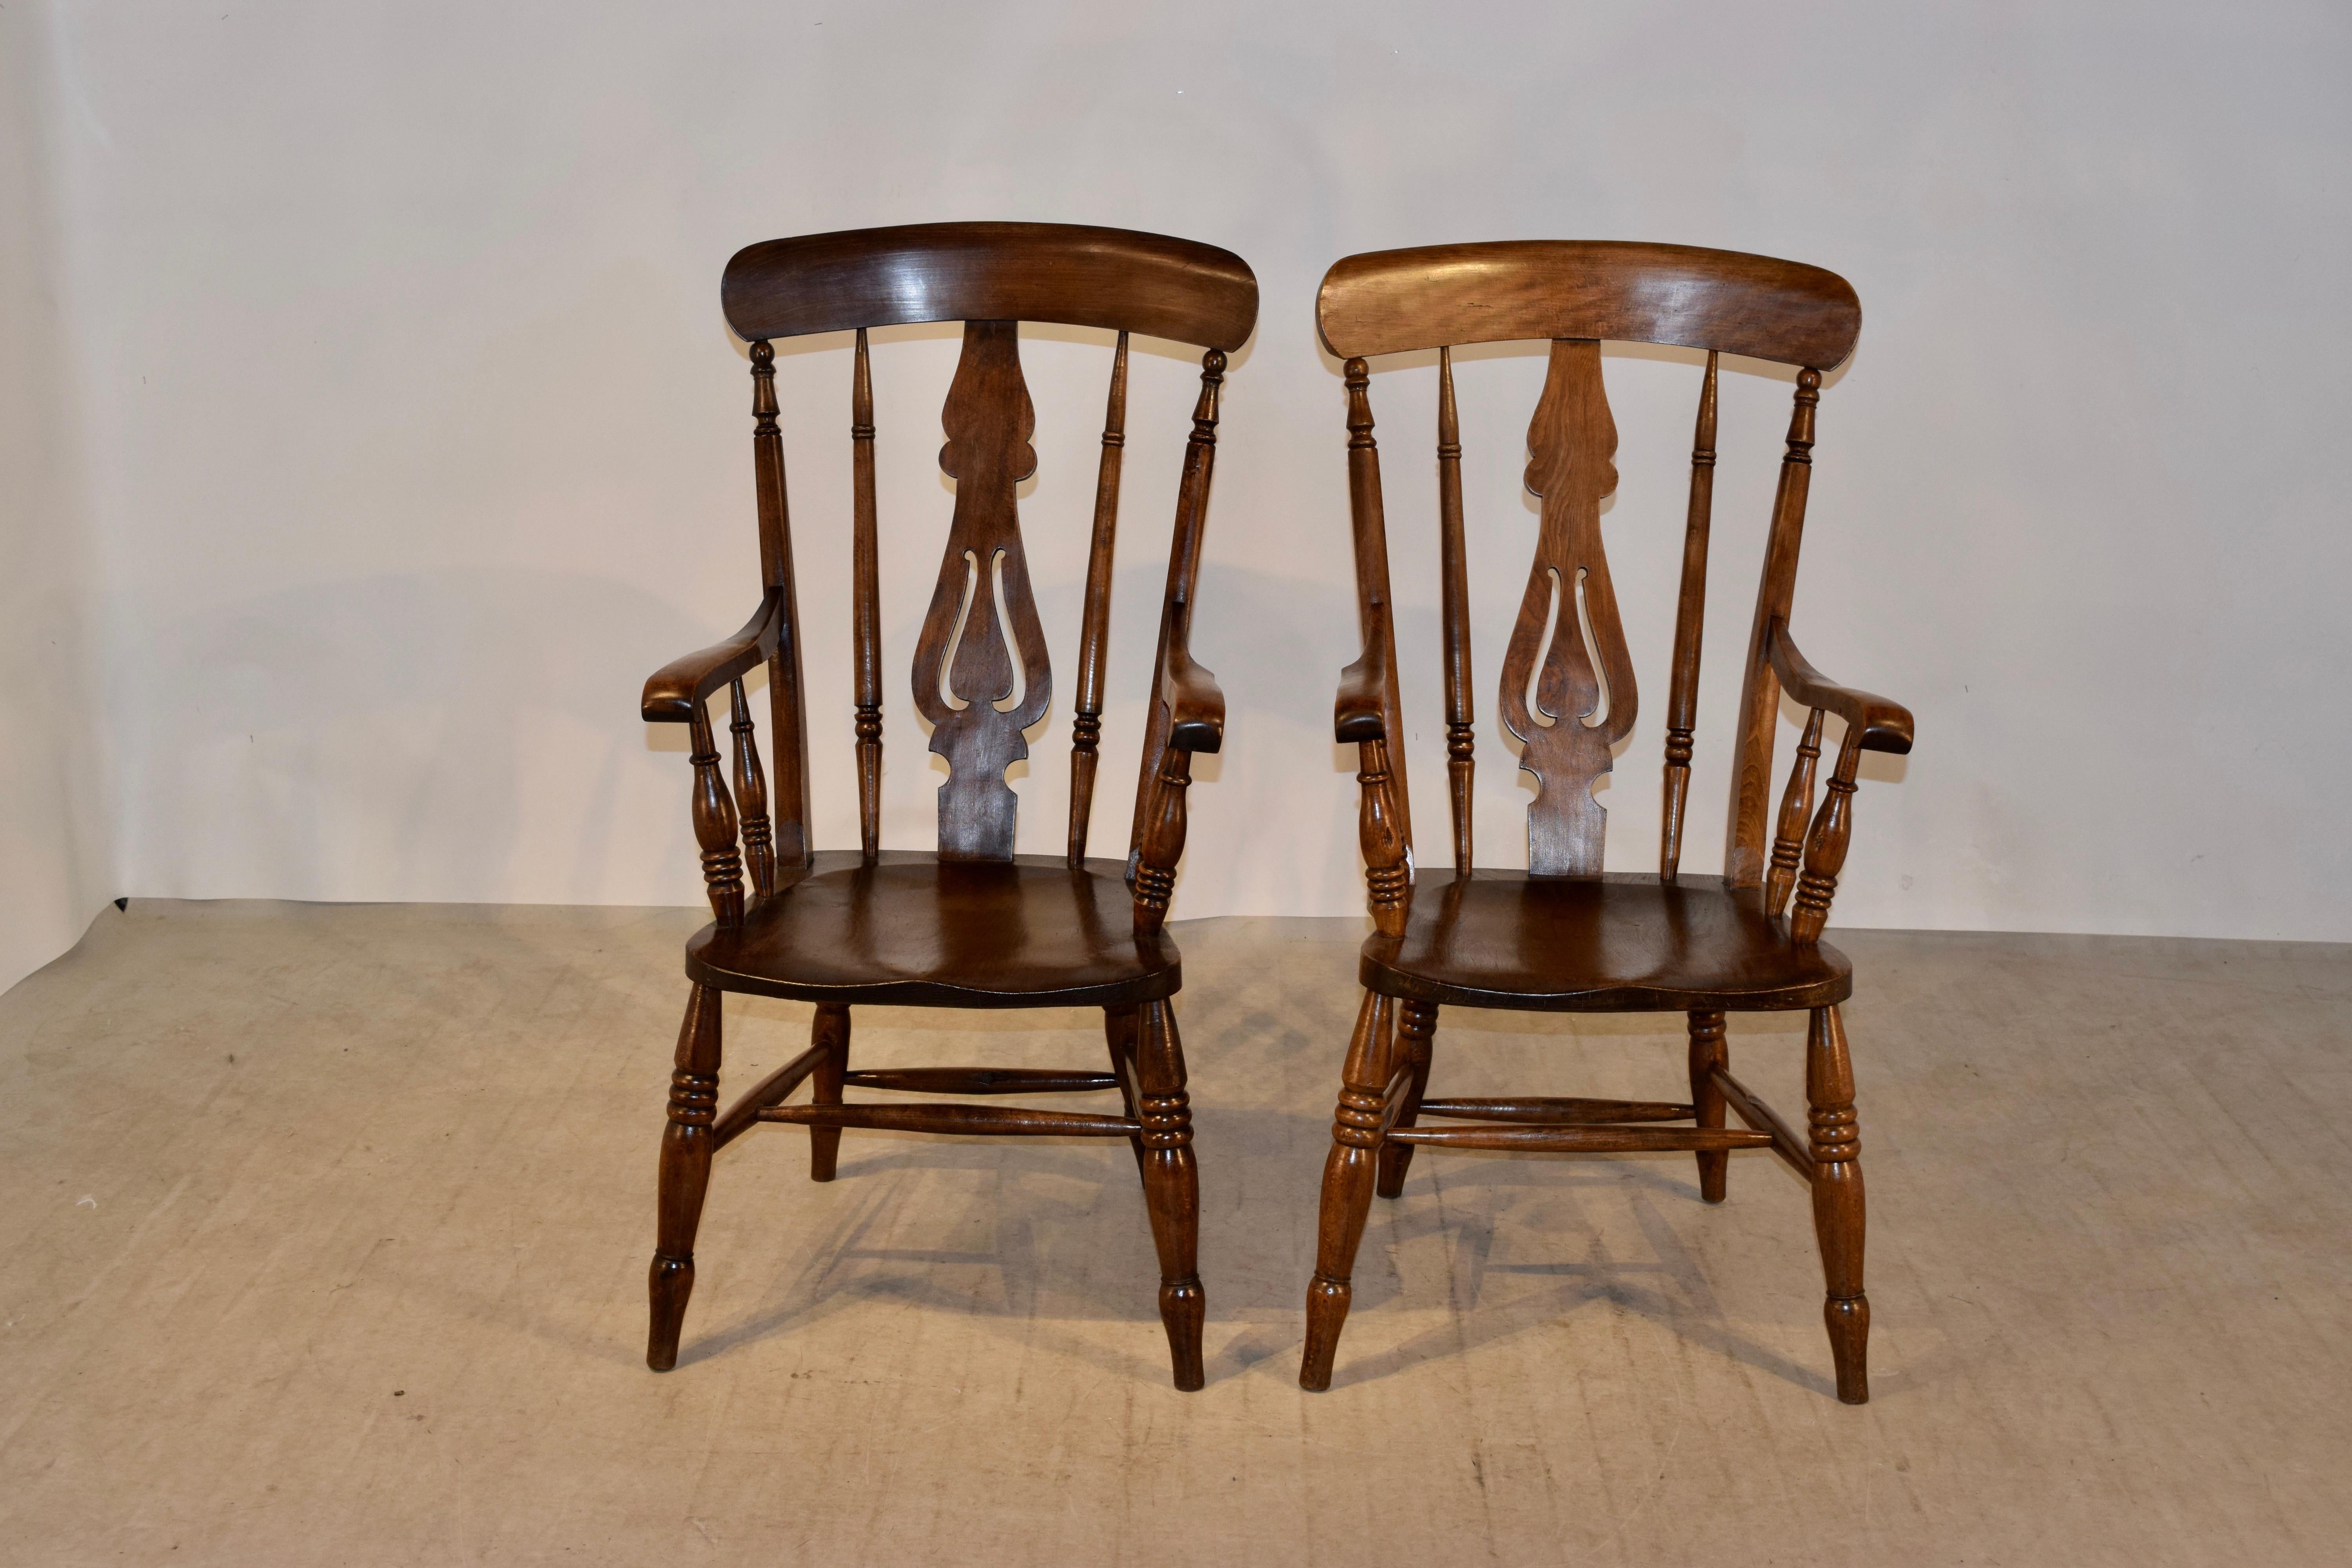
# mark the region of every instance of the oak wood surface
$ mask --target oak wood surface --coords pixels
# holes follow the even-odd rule
[[[749,245],[729,261],[720,289],[725,317],[740,337],[752,341],[870,327],[948,321],[1014,320],[1128,331],[1231,353],[1249,338],[1257,314],[1257,287],[1248,266],[1228,250],[1188,240],[1117,229],[1055,224],[980,222],[917,225],[797,237]]]
[[[707,927],[688,943],[688,976],[730,990],[827,1004],[996,1007],[1122,1005],[1172,994],[1181,985],[1181,960],[1165,932],[1135,930],[1123,865],[1094,858],[1075,871],[1059,857],[1021,856],[1011,861],[948,861],[924,852],[885,849],[872,862],[854,851],[820,851],[810,873],[735,928]]]
[[[1483,868],[1464,879],[1440,867],[1419,872],[1401,933],[1367,938],[1360,964],[1361,984],[1382,994],[1439,1004],[1538,1011],[1778,1010],[1825,1005],[1851,994],[1852,966],[1834,946],[1800,943],[1766,914],[1757,890],[1727,889],[1718,878],[1686,875],[1667,885],[1646,874],[1614,873],[1600,878],[1546,878]]]
[[[1860,328],[1860,303],[1844,279],[1822,268],[1745,253],[1639,242],[1506,241],[1442,245],[1359,254],[1336,263],[1322,280],[1317,321],[1326,347],[1341,359],[1490,342],[1579,339],[1644,342],[1713,350],[1794,365],[1832,369],[1848,356]]]

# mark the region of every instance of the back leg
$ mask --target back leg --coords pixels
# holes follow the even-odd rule
[[[691,990],[677,1045],[659,1161],[656,1250],[648,1273],[649,1324],[646,1362],[654,1371],[669,1371],[675,1366],[685,1310],[694,1284],[693,1246],[706,1194],[714,1142],[718,1078],[721,1050],[721,993],[709,986],[697,985]]]
[[[1429,1077],[1432,1055],[1432,1040],[1438,1010],[1435,1004],[1407,1000],[1401,1005],[1399,1044],[1411,1071],[1411,1082],[1393,1125],[1402,1129],[1414,1126]],[[1400,1197],[1414,1150],[1413,1145],[1384,1141],[1379,1150],[1376,1192],[1381,1198]]]
[[[1106,1038],[1113,1074],[1118,1079],[1126,1116],[1134,1120],[1139,1116],[1136,1089],[1135,1043],[1138,1027],[1138,1013],[1135,1007],[1105,1008]],[[1140,1132],[1129,1138],[1140,1175],[1145,1172],[1146,1150]]]
[[[838,1105],[843,1101],[844,1076],[847,1068],[851,1032],[850,1010],[845,1006],[819,1005],[814,1016],[812,1043],[824,1048],[824,1056],[812,1074],[812,1105]],[[835,1180],[842,1130],[837,1127],[811,1127],[811,1179],[818,1183]]]
[[[1871,1311],[1864,1288],[1864,1194],[1850,1055],[1839,1009],[1833,1005],[1813,1011],[1808,1038],[1807,1078],[1811,1151],[1818,1167],[1812,1188],[1814,1218],[1827,1286],[1824,1311],[1841,1401],[1856,1405],[1867,1403],[1866,1348]]]
[[[1712,1077],[1717,1070],[1728,1071],[1726,1015],[1720,1012],[1691,1011],[1688,1016],[1689,1046],[1688,1063],[1691,1100],[1696,1114],[1696,1125],[1701,1129],[1722,1129],[1726,1124],[1727,1100]],[[1699,1151],[1696,1156],[1702,1198],[1710,1204],[1725,1201],[1729,1151]]]
[[[1139,1009],[1134,1047],[1146,1154],[1142,1170],[1147,1205],[1161,1271],[1159,1304],[1171,1354],[1174,1385],[1181,1391],[1198,1391],[1204,1384],[1202,1341],[1205,1321],[1205,1298],[1197,1266],[1199,1194],[1184,1063],[1171,1005],[1165,1000],[1146,1003]]]

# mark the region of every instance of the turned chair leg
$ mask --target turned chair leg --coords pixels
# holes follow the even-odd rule
[[[1688,1072],[1696,1128],[1720,1130],[1726,1126],[1726,1098],[1714,1081],[1713,1073],[1728,1069],[1726,1015],[1720,1012],[1693,1011],[1688,1014]],[[1702,1198],[1709,1204],[1725,1201],[1729,1151],[1702,1151],[1696,1152]]]
[[[845,1006],[818,1005],[813,1025],[812,1044],[824,1048],[824,1055],[812,1075],[812,1105],[837,1105],[843,1103],[844,1076],[847,1069],[851,1031],[850,1009]],[[810,1128],[811,1179],[824,1184],[835,1180],[842,1130],[837,1127],[814,1127]]]
[[[1351,1272],[1374,1192],[1376,1158],[1394,1047],[1394,999],[1367,992],[1346,1058],[1334,1123],[1334,1146],[1328,1158],[1321,1191],[1317,1266],[1307,1297],[1307,1329],[1300,1376],[1301,1388],[1318,1392],[1329,1387],[1337,1342],[1351,1302]]]
[[[1811,1151],[1817,1166],[1812,1187],[1814,1218],[1826,1283],[1825,1317],[1841,1401],[1857,1405],[1868,1402],[1866,1351],[1870,1314],[1864,1286],[1864,1194],[1851,1058],[1839,1009],[1833,1006],[1813,1010],[1809,1032],[1806,1071]]]
[[[1138,1015],[1135,1007],[1105,1008],[1106,1038],[1113,1075],[1117,1078],[1126,1116],[1133,1120],[1139,1117],[1136,1089],[1135,1043],[1138,1027]],[[1146,1149],[1140,1133],[1129,1138],[1139,1174],[1146,1171]]]
[[[677,1048],[659,1161],[656,1249],[649,1272],[649,1327],[646,1359],[653,1371],[667,1371],[675,1367],[684,1313],[694,1284],[693,1246],[707,1190],[714,1142],[713,1129],[721,1050],[721,993],[698,984],[691,991]]]
[[[1394,1124],[1398,1128],[1414,1127],[1429,1078],[1432,1051],[1432,1038],[1438,1010],[1435,1004],[1407,1000],[1402,1004],[1398,1026],[1400,1046],[1411,1072],[1411,1081]],[[1392,1199],[1401,1196],[1414,1148],[1409,1143],[1382,1142],[1378,1152],[1376,1191],[1379,1196]]]
[[[1164,1000],[1146,1003],[1138,1010],[1132,1047],[1139,1086],[1145,1196],[1161,1272],[1159,1305],[1171,1350],[1175,1387],[1194,1392],[1203,1387],[1202,1341],[1206,1300],[1197,1267],[1199,1191],[1182,1051],[1171,1005]]]

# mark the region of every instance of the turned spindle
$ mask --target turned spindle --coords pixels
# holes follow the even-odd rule
[[[1694,434],[1685,545],[1676,616],[1667,716],[1663,798],[1661,876],[1670,880],[1677,875],[1694,742],[1703,637],[1717,405],[1717,353],[1709,351]]]
[[[708,895],[719,924],[729,927],[740,926],[745,910],[736,813],[720,770],[720,759],[704,703],[695,702],[688,725],[694,781],[691,801],[691,818],[699,847]]]
[[[1475,749],[1475,719],[1465,547],[1464,531],[1459,427],[1449,348],[1441,348],[1439,360],[1438,465],[1442,595],[1441,601],[1449,791],[1456,871],[1465,874],[1473,865]]]
[[[1824,716],[1821,710],[1812,710],[1794,755],[1780,809],[1765,885],[1766,910],[1776,917],[1784,911],[1796,884],[1804,838],[1813,809],[1815,774]]]
[[[771,896],[775,887],[775,858],[765,779],[742,683],[740,678],[730,682],[730,733],[733,742],[734,804],[739,814],[743,859],[750,879],[753,903]]]
[[[1807,367],[1797,377],[1785,453],[1780,468],[1748,647],[1736,731],[1724,879],[1734,888],[1759,886],[1767,873],[1769,781],[1780,688],[1768,654],[1771,623],[1787,617],[1793,596],[1808,495],[1822,375]]]
[[[1071,788],[1067,861],[1075,868],[1085,859],[1098,757],[1118,510],[1123,461],[1125,405],[1127,397],[1129,336],[1121,331],[1116,341],[1102,437],[1083,609],[1076,694],[1074,705]]]
[[[1798,881],[1790,934],[1799,942],[1817,942],[1823,931],[1850,843],[1852,828],[1852,800],[1854,794],[1862,733],[1858,726],[1848,727],[1823,801],[1806,840],[1803,868]]]
[[[878,855],[882,754],[882,684],[873,410],[867,332],[861,327],[856,335],[852,407],[853,473],[853,605],[855,730],[862,853],[869,862]]]

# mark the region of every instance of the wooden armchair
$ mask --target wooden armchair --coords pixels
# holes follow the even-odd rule
[[[1722,1201],[1730,1150],[1769,1147],[1809,1182],[1828,1287],[1825,1311],[1841,1400],[1866,1401],[1863,1187],[1848,1044],[1837,1006],[1852,991],[1851,963],[1821,939],[1850,837],[1859,752],[1909,751],[1912,718],[1899,704],[1826,680],[1800,654],[1788,631],[1822,377],[1851,353],[1861,316],[1851,287],[1829,271],[1759,257],[1662,245],[1522,242],[1439,247],[1351,256],[1328,271],[1318,305],[1324,342],[1346,362],[1350,494],[1363,654],[1344,674],[1335,713],[1338,739],[1360,746],[1360,834],[1374,931],[1361,950],[1364,998],[1347,1057],[1326,1176],[1300,1383],[1327,1389],[1371,1195],[1399,1196],[1415,1147],[1565,1152],[1695,1151],[1704,1199]],[[1635,717],[1635,686],[1600,534],[1600,502],[1615,489],[1615,430],[1601,384],[1602,339],[1705,349],[1665,727],[1663,848],[1656,876],[1603,873],[1604,811],[1591,794]],[[1538,552],[1503,663],[1499,707],[1539,790],[1528,811],[1528,872],[1474,869],[1471,808],[1475,743],[1460,455],[1449,345],[1548,338],[1549,370],[1528,434],[1528,488],[1542,499]],[[1746,660],[1723,876],[1679,872],[1701,650],[1720,353],[1801,366]],[[1368,395],[1370,356],[1439,349],[1438,436],[1443,642],[1453,867],[1414,872],[1379,464]],[[1648,1103],[1541,1097],[1425,1099],[1437,1014],[1444,1005],[1553,1011],[1686,1011],[1690,1102]],[[1810,1009],[1807,1139],[1728,1073],[1727,1012]],[[1811,710],[1768,847],[1766,795],[1781,692]],[[1819,815],[1812,804],[1825,713],[1843,721],[1843,735]]]
[[[1181,986],[1180,954],[1162,927],[1184,840],[1191,755],[1220,747],[1223,698],[1188,647],[1226,353],[1247,340],[1256,317],[1256,282],[1238,257],[1202,244],[1106,228],[981,223],[897,227],[775,240],[741,250],[727,267],[721,292],[729,323],[751,343],[762,600],[735,637],[665,667],[645,687],[643,718],[690,727],[693,819],[714,919],[686,948],[689,992],[659,1160],[658,1242],[650,1272],[649,1366],[672,1368],[694,1273],[693,1243],[714,1152],[760,1121],[808,1127],[814,1180],[833,1180],[842,1129],[1126,1139],[1135,1151],[1161,1268],[1160,1302],[1180,1390],[1201,1387],[1204,1300],[1196,1265],[1197,1188],[1182,1055],[1169,1000]],[[914,702],[952,771],[939,790],[936,851],[879,847],[882,712],[873,421],[866,328],[938,321],[964,322],[963,351],[945,404],[940,467],[958,482],[946,550],[913,667]],[[1017,324],[1024,319],[1116,331],[1081,628],[1066,855],[1014,854],[1015,796],[1003,777],[1048,710],[1053,683],[1019,531],[1015,486],[1034,469],[1034,414],[1018,360]],[[805,695],[771,339],[853,330],[854,716],[862,843],[856,850],[815,851],[808,835]],[[1100,727],[1130,331],[1208,345],[1181,483],[1133,831],[1125,863],[1086,857]],[[850,1068],[851,1007],[862,1004],[970,1008],[1081,1006],[1105,1009],[1109,1071],[967,1068],[859,1070]],[[810,1049],[718,1110],[722,992],[811,1000],[817,1007]],[[848,1089],[972,1097],[1118,1090],[1120,1115],[930,1101],[847,1102]],[[740,678],[767,664],[776,769],[772,807]],[[730,697],[731,789],[706,708],[722,689]],[[812,1102],[783,1104],[805,1079]]]

